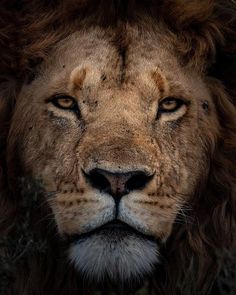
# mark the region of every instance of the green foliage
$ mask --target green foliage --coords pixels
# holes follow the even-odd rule
[[[24,179],[21,180],[22,194],[19,204],[19,211],[17,211],[18,216],[17,217],[17,222],[13,230],[6,236],[0,238],[0,295],[5,294],[6,289],[14,280],[16,276],[17,272],[17,268],[18,264],[27,258],[37,253],[45,253],[47,246],[46,240],[41,239],[33,232],[32,227],[32,219],[34,214],[34,210],[39,208],[40,204],[40,198],[42,201],[42,191],[40,182],[36,183]]]

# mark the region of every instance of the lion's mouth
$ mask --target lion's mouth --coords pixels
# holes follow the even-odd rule
[[[94,234],[98,234],[107,236],[111,235],[113,236],[117,236],[117,239],[122,238],[133,235],[141,237],[145,239],[157,242],[154,238],[153,236],[147,235],[130,226],[128,224],[116,219],[113,220],[93,230],[86,233],[80,234],[68,235],[64,238],[66,239],[68,243],[72,244],[77,242],[83,239],[88,238]]]
[[[115,283],[121,280],[124,284],[132,282],[138,277],[141,280],[152,272],[159,260],[159,243],[154,238],[141,233],[127,224],[116,219],[97,228],[90,232],[83,234],[70,237],[70,243],[67,248],[69,260],[74,264],[76,269],[82,276],[90,279],[94,283],[104,282],[107,279]]]

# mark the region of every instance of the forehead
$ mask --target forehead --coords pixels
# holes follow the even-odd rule
[[[116,32],[99,28],[92,28],[89,30],[76,32],[58,44],[46,62],[42,65],[41,72],[38,79],[39,85],[45,85],[45,91],[51,89],[60,92],[70,88],[75,78],[74,71],[79,68],[84,68],[88,69],[90,73],[90,77],[89,81],[96,86],[101,79],[107,79],[111,87],[116,87],[123,82],[141,87],[145,85],[151,88],[157,86],[160,93],[166,95],[173,89],[187,94],[197,92],[202,92],[201,96],[206,96],[207,94],[200,77],[195,73],[186,68],[181,67],[172,45],[164,40],[161,32],[140,32],[134,28],[127,28],[126,36],[128,36],[123,47],[124,40],[117,38]]]

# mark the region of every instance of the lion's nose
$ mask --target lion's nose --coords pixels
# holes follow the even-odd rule
[[[131,171],[123,173],[114,173],[103,169],[95,168],[88,173],[84,173],[86,177],[90,183],[94,188],[98,189],[103,192],[108,193],[116,199],[118,199],[134,190],[142,190],[152,178],[154,176],[150,175],[143,171]]]

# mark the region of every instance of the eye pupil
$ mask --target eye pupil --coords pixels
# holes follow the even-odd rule
[[[184,101],[180,99],[171,97],[168,97],[166,98],[160,102],[159,107],[158,113],[169,113],[177,111],[184,103]]]
[[[177,102],[172,100],[173,101],[167,101],[162,105],[166,106],[170,107],[168,106],[174,106],[178,103]]]
[[[69,97],[55,96],[57,97],[53,97],[51,101],[56,107],[63,109],[71,110],[76,108],[76,104],[77,105],[74,99],[75,98]]]
[[[60,99],[59,98],[58,103],[60,103],[62,105],[67,106],[71,106],[73,103],[74,102],[70,99],[66,98],[62,99],[64,98]]]

